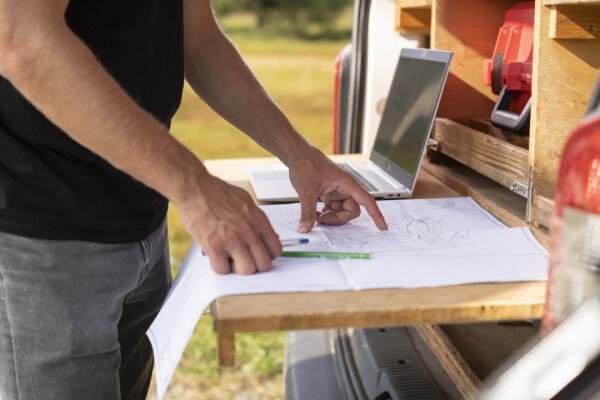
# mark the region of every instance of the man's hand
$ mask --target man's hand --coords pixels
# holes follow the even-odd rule
[[[282,250],[279,238],[271,226],[266,216],[254,203],[251,197],[243,190],[228,184],[217,178],[209,176],[203,180],[201,189],[195,194],[191,191],[187,199],[175,204],[180,214],[185,227],[194,239],[199,242],[210,259],[212,268],[216,273],[225,274],[231,271],[240,274],[251,274],[258,271],[266,271],[270,269],[272,260],[280,255]]]
[[[387,224],[373,197],[358,185],[353,178],[341,169],[317,149],[311,148],[304,153],[289,165],[291,182],[299,195],[301,206],[301,218],[297,232],[304,233],[309,232],[317,220],[322,223],[333,225],[340,225],[360,216],[360,205],[364,206],[378,228],[387,231]],[[318,197],[323,197],[324,208],[319,212],[315,209]]]

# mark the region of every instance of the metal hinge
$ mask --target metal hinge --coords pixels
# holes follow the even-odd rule
[[[427,147],[430,149],[435,151],[439,151],[440,149],[440,142],[434,139],[430,138],[429,138],[427,143]]]
[[[526,198],[528,198],[529,191],[529,187],[528,186],[516,181],[513,181],[510,187],[510,190]]]
[[[532,222],[532,210],[533,188],[533,176],[534,172],[532,167],[531,166],[528,170],[528,184],[529,188],[527,197],[526,214],[526,221],[528,225]]]

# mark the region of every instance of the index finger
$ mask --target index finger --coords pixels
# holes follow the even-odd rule
[[[350,191],[350,196],[359,204],[365,207],[365,208],[375,223],[378,228],[382,230],[387,230],[388,226],[374,198],[357,184],[356,183],[356,188]]]

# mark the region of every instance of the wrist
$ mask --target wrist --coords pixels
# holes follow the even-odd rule
[[[198,200],[205,196],[209,192],[212,181],[217,178],[211,175],[199,159],[192,154],[190,152],[187,156],[180,160],[180,166],[174,173],[175,179],[172,180],[172,184],[167,197],[178,207],[186,204],[192,202],[198,203]]]
[[[320,150],[310,144],[301,134],[294,130],[293,134],[289,135],[282,148],[276,155],[289,169],[301,162],[306,162],[307,158],[311,158],[313,154],[321,154]]]

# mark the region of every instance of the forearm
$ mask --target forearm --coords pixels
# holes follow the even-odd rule
[[[186,182],[185,180],[201,180],[202,175],[208,175],[201,163],[192,154],[169,135],[167,129],[134,102],[107,73],[84,43],[71,32],[63,21],[50,20],[45,16],[46,29],[43,24],[34,31],[20,32],[16,30],[12,33],[14,42],[3,49],[2,74],[35,106],[50,120],[76,141],[99,155],[118,168],[173,200],[179,199],[185,195],[185,187],[198,182]]]
[[[185,54],[185,69],[186,79],[199,96],[223,117],[285,163],[289,163],[293,155],[312,148],[295,129],[287,118],[269,96],[245,63],[237,50],[212,19],[212,14],[209,19],[202,12],[209,13],[211,11],[189,6],[185,13],[186,17]],[[198,20],[202,20],[202,33],[199,35],[195,27]]]

